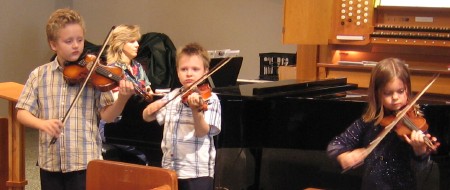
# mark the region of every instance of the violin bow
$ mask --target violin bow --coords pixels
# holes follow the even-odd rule
[[[112,31],[116,28],[115,27],[114,25],[109,32],[107,37],[104,42],[102,47],[91,68],[81,87],[78,91],[76,96],[74,100],[72,102],[62,120],[63,125],[64,125],[68,118],[71,112],[73,107],[78,100],[87,83],[96,67],[99,63],[100,58],[111,36]],[[50,145],[55,144],[57,138],[55,137],[54,136],[50,142]]]
[[[198,85],[205,80],[210,76],[228,63],[233,57],[227,57],[221,61],[207,73],[193,83],[185,90],[177,94],[166,102],[165,102],[161,108],[165,106],[170,102],[177,98],[177,97],[186,95],[188,93]]]
[[[435,74],[428,84],[412,99],[412,101],[407,104],[404,109],[403,109],[399,112],[398,113],[396,117],[390,124],[386,126],[383,130],[377,137],[377,138],[370,142],[369,146],[367,146],[365,151],[361,154],[363,154],[363,158],[366,158],[378,145],[384,138],[396,125],[405,115],[415,104],[419,99],[431,86],[436,80],[439,76],[441,74],[437,73],[439,74]],[[357,167],[363,164],[363,160],[362,162],[355,164],[355,165],[348,168],[344,169],[342,173],[343,173],[349,170]]]

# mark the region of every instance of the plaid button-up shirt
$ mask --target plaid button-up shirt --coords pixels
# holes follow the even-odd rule
[[[183,179],[209,176],[213,178],[216,153],[214,145],[213,136],[219,134],[221,127],[221,109],[220,102],[216,94],[213,93],[211,97],[208,100],[208,110],[204,112],[204,118],[206,122],[210,127],[210,131],[206,136],[201,138],[195,137],[194,133],[195,133],[191,108],[181,102],[181,97],[179,96],[157,112],[156,118],[159,124],[164,125],[163,139],[161,145],[163,155],[162,164],[163,168],[171,169],[177,172],[178,178]],[[165,98],[170,99],[179,92],[179,88],[169,93]]]
[[[39,156],[38,163],[39,167],[47,171],[58,172],[70,172],[74,171],[85,170],[89,161],[95,159],[101,159],[101,142],[98,130],[99,110],[105,106],[113,103],[113,98],[111,92],[107,92],[103,93],[91,87],[86,86],[75,104],[62,129],[62,133],[54,145],[48,145],[53,137],[39,130]],[[63,69],[56,60],[38,67],[31,72],[17,103],[15,108],[26,110],[35,116],[42,119],[62,119],[74,100],[82,84],[69,85],[65,80],[63,74]]]

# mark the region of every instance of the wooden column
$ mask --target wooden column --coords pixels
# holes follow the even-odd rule
[[[8,154],[7,156],[8,148],[8,119],[6,118],[0,118],[0,181],[1,185],[0,186],[0,190],[5,190],[6,188],[6,182],[8,178]]]
[[[25,179],[25,149],[24,132],[24,128],[17,120],[16,115],[16,111],[15,106],[22,90],[24,85],[12,82],[5,82],[0,84],[0,98],[8,100],[8,112],[7,138],[8,140],[7,151],[1,151],[0,154],[4,154],[7,153],[7,162],[0,162],[1,168],[2,168],[7,164],[8,171],[7,180],[5,181],[0,181],[0,189],[4,188],[10,190],[24,190],[28,180]],[[4,138],[5,134],[0,134],[0,137]],[[4,132],[4,130],[0,130],[0,132]],[[0,156],[4,158],[4,155]]]
[[[318,45],[298,45],[297,48],[297,60],[296,64],[297,70],[297,79],[300,80],[316,80],[317,78],[317,73],[318,51]]]

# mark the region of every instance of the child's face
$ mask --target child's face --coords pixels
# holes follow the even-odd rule
[[[130,59],[132,59],[136,57],[137,55],[138,50],[139,46],[139,45],[137,40],[133,40],[135,41],[132,41],[125,43],[123,47],[123,51],[124,55]]]
[[[67,61],[73,62],[77,60],[83,51],[84,45],[84,33],[82,27],[78,24],[68,24],[63,28],[58,31],[58,37],[56,41],[50,41],[50,46],[52,50],[56,52],[59,64],[63,64]]]
[[[407,92],[408,90],[406,86],[400,79],[396,78],[386,84],[380,95],[381,95],[382,101],[384,108],[385,108],[392,111],[397,111],[403,108],[407,103]]]
[[[197,55],[191,56],[183,55],[180,57],[179,64],[177,69],[177,73],[181,84],[186,88],[188,87],[202,77],[203,75],[207,73],[207,71],[204,66],[202,59]]]

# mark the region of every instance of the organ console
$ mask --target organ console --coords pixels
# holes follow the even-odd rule
[[[351,0],[347,1],[337,0],[334,3],[334,13],[332,16],[332,28],[330,32],[329,44],[365,45],[370,44],[414,45],[437,46],[449,47],[450,37],[449,18],[450,9],[439,7],[425,7],[385,6],[380,2],[376,2],[368,0]]]
[[[369,0],[359,0],[361,1],[353,0],[347,1],[334,1],[334,10],[332,25],[329,39],[329,43],[334,44],[342,44],[365,45],[370,43],[370,34],[373,30],[372,26],[374,22],[375,15],[374,14],[374,2]]]
[[[388,57],[397,57],[406,61],[409,65],[412,72],[412,81],[413,89],[420,89],[434,73],[441,73],[441,77],[429,92],[439,94],[450,94],[450,89],[445,87],[450,81],[450,73],[448,69],[450,57],[450,7],[430,7],[432,2],[426,3],[428,7],[383,5],[384,1],[362,0],[324,0],[319,4],[312,0],[299,1],[291,0],[285,0],[283,35],[283,42],[287,44],[297,44],[297,75],[300,80],[310,80],[341,77],[346,77],[350,83],[354,83],[361,87],[367,87],[370,73],[370,66],[361,63],[366,62],[376,62]],[[362,64],[350,66],[338,64],[342,62],[358,62]],[[304,38],[294,36],[306,36]]]

